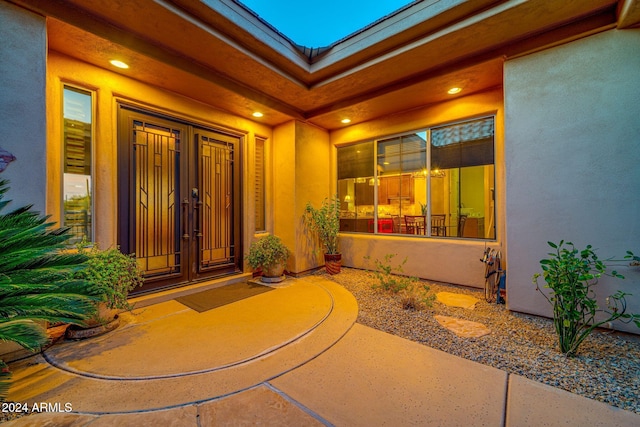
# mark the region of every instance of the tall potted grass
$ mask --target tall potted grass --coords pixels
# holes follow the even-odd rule
[[[341,264],[341,254],[338,250],[338,236],[340,225],[340,201],[336,193],[331,199],[325,198],[319,208],[314,208],[310,202],[307,203],[305,210],[305,218],[306,222],[312,231],[316,232],[325,249],[324,255],[326,272],[330,274],[336,274],[340,272]]]

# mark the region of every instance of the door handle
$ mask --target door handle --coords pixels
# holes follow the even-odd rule
[[[189,202],[188,198],[184,198],[181,204],[182,204],[182,232],[183,232],[182,236],[183,240],[188,240],[189,238],[189,233],[187,232],[188,214],[188,210]]]
[[[199,192],[198,188],[192,188],[192,197],[195,201],[194,206],[194,216],[193,220],[194,224],[194,231],[195,237],[199,238],[203,237],[200,229],[200,210],[202,203],[199,198]]]

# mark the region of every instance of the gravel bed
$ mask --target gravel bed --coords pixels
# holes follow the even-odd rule
[[[406,310],[402,308],[399,296],[372,287],[378,282],[369,272],[344,267],[340,274],[333,276],[319,273],[343,286],[355,296],[359,306],[358,323],[467,359],[487,365],[627,410],[640,413],[640,337],[636,335],[597,330],[583,342],[576,357],[568,358],[559,352],[554,328],[551,319],[507,311],[503,305],[489,304],[484,299],[484,292],[478,289],[428,282],[431,294],[446,291],[475,296],[479,301],[473,310],[446,306],[436,301],[431,307],[420,310]],[[478,338],[461,338],[440,326],[434,318],[437,314],[482,323],[492,330],[491,334]]]

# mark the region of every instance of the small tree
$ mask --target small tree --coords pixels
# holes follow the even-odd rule
[[[47,222],[47,217],[31,210],[31,206],[25,206],[6,213],[0,213],[0,340],[14,342],[29,350],[37,351],[49,341],[45,328],[37,321],[60,322],[81,324],[94,312],[95,290],[83,280],[74,279],[74,275],[86,266],[87,256],[80,254],[73,254],[66,251],[68,241],[72,236],[67,228],[52,229],[54,224]],[[6,365],[0,361],[4,373],[0,377],[0,399],[4,400],[8,390],[10,378],[6,371]],[[8,188],[8,180],[0,180],[0,212],[4,209],[10,201],[3,200]]]
[[[598,258],[590,245],[580,251],[570,242],[560,241],[559,244],[547,242],[555,251],[548,254],[549,258],[541,260],[540,264],[543,271],[542,275],[546,283],[545,288],[552,289],[548,297],[540,288],[538,283],[539,273],[533,275],[533,282],[536,287],[553,307],[553,318],[561,352],[569,356],[574,356],[579,346],[595,328],[615,320],[620,320],[626,323],[633,321],[640,328],[640,315],[626,313],[626,296],[631,295],[620,290],[607,298],[607,309],[602,309],[598,307],[593,288],[598,282],[599,278],[603,275],[624,279],[615,269],[609,272],[606,264]],[[604,314],[603,320],[596,320],[596,316]],[[635,258],[631,252],[624,258]]]

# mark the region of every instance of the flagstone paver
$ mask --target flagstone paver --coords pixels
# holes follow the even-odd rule
[[[436,300],[448,306],[459,307],[467,309],[474,309],[476,304],[480,301],[477,298],[467,295],[449,292],[440,292],[436,294]]]
[[[441,326],[453,332],[458,336],[466,338],[477,338],[491,333],[491,330],[481,323],[458,319],[446,316],[436,315],[435,318]]]

